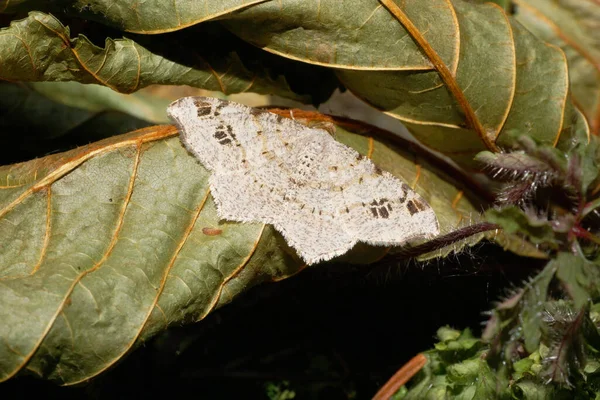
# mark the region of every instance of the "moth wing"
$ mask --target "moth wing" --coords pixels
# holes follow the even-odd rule
[[[247,154],[257,143],[255,139],[257,129],[248,120],[248,107],[214,98],[200,97],[184,97],[172,103],[167,110],[169,117],[174,121],[181,133],[181,139],[187,149],[199,159],[203,165],[212,171],[219,169],[234,170],[244,169],[246,166],[244,160],[248,158]]]
[[[411,240],[431,237],[439,233],[439,225],[434,211],[419,195],[398,179],[386,172],[376,172],[375,174],[363,176],[359,183],[351,185],[344,189],[344,195],[346,208],[339,211],[345,220],[347,228],[357,240],[375,245],[401,245]]]
[[[324,204],[307,204],[299,200],[301,196],[293,189],[263,181],[255,175],[236,171],[225,173],[214,173],[210,179],[211,190],[215,199],[220,217],[229,220],[244,222],[250,222],[259,221],[272,224],[275,228],[309,265],[343,254],[353,247],[357,241],[345,231],[344,225],[335,221],[332,217],[321,213],[321,209],[333,209],[333,206],[328,206]],[[326,192],[322,203],[331,203],[325,197],[331,197],[331,193]]]

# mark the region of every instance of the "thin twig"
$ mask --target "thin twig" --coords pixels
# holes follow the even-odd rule
[[[427,358],[421,353],[414,357],[397,371],[381,388],[374,396],[372,400],[388,400],[393,395],[417,373],[418,373],[427,362]]]

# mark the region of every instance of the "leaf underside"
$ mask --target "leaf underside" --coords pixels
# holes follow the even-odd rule
[[[585,81],[583,71],[572,78],[576,106],[582,109],[588,120],[575,108],[569,97],[570,82],[565,53],[554,45],[542,42],[519,23],[526,20],[526,7],[515,17],[507,16],[499,5],[491,3],[479,4],[462,0],[404,1],[397,5],[390,0],[360,0],[349,4],[331,0],[308,4],[305,0],[225,2],[210,1],[178,8],[178,3],[145,2],[133,8],[128,1],[108,2],[65,1],[60,11],[135,33],[124,39],[107,39],[104,48],[96,46],[82,35],[71,40],[69,31],[56,18],[38,11],[4,29],[0,37],[2,48],[14,49],[0,56],[7,68],[0,70],[0,77],[7,80],[38,81],[74,80],[99,83],[127,93],[153,83],[184,84],[231,93],[251,90],[299,99],[323,99],[323,95],[298,93],[300,87],[335,87],[335,78],[323,76],[318,85],[304,80],[291,88],[288,83],[293,68],[306,67],[314,77],[319,66],[329,68],[351,92],[395,118],[400,119],[425,146],[443,153],[465,166],[478,168],[472,157],[481,150],[497,151],[513,144],[509,132],[514,131],[531,136],[538,141],[569,150],[573,138],[584,141],[589,133],[588,121],[594,130],[599,98],[595,95],[599,79],[595,72]],[[240,44],[222,44],[228,51],[213,49],[213,43],[225,34],[221,31],[214,37],[206,27],[224,26],[244,41],[264,50],[240,51]],[[278,56],[267,60],[287,60],[286,72],[275,75],[253,59],[262,60],[267,52]],[[35,2],[23,1],[11,5],[7,11],[40,9]],[[177,32],[148,38],[144,33],[162,33]],[[590,12],[598,12],[599,6],[590,5]],[[579,94],[586,87],[591,88],[586,95]]]

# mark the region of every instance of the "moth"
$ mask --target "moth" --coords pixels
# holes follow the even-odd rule
[[[389,173],[380,169],[352,148],[338,142],[325,130],[308,127],[294,120],[237,103],[208,97],[186,97],[175,101],[168,108],[168,114],[180,130],[181,142],[212,173],[209,182],[211,193],[215,201],[219,217],[225,220],[243,222],[259,222],[271,224],[309,265],[328,260],[347,252],[359,241],[374,245],[401,245],[414,240],[428,238],[439,233],[438,220],[433,210],[424,199],[403,182]]]

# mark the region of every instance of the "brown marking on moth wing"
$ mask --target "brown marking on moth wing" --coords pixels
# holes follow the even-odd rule
[[[422,202],[422,201],[417,198],[414,198],[412,201],[416,206],[419,210],[420,211],[424,211],[428,209],[427,205]]]
[[[224,108],[227,104],[227,103],[222,101],[215,107],[214,116],[219,116],[220,114],[220,110]]]
[[[385,198],[378,200],[373,200],[370,204],[370,210],[374,217],[378,218],[382,218],[386,219],[389,218],[389,215],[392,210],[391,206],[389,204],[389,200]]]
[[[411,214],[411,216],[419,212],[424,211],[428,208],[427,207],[417,199],[410,199],[407,204],[407,208]]]
[[[231,125],[227,125],[226,128],[229,135],[229,136],[235,140],[237,140],[236,136],[233,132],[233,129]]]
[[[235,135],[231,126],[229,125],[226,126],[221,124],[217,127],[213,136],[217,139],[218,143],[222,145],[227,145],[233,141],[237,141]]]
[[[406,199],[408,194],[408,190],[409,188],[407,184],[403,182],[401,188],[403,192],[402,196],[399,197],[399,202],[403,204]]]
[[[216,236],[221,234],[222,232],[222,230],[217,228],[204,227],[202,230],[203,234],[207,235],[208,236]]]
[[[202,117],[211,114],[212,109],[210,103],[197,99],[194,100],[194,105],[196,106],[197,110],[197,115],[198,117]]]
[[[382,175],[382,171],[383,172],[379,167],[375,165],[374,168],[374,173],[377,175]]]

